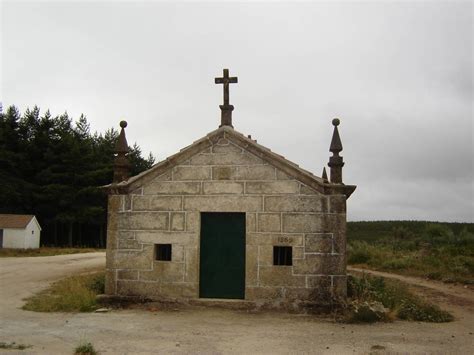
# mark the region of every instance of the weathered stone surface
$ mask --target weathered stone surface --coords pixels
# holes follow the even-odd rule
[[[186,231],[189,232],[198,232],[200,229],[200,213],[198,212],[191,212],[187,211],[186,214]]]
[[[108,228],[106,238],[108,239],[106,240],[107,246],[107,250],[112,250],[116,249],[118,244],[117,239],[117,237],[118,233],[116,229],[109,229]],[[107,254],[106,257],[107,260],[109,258],[109,254]],[[109,216],[110,217],[110,213]],[[110,222],[110,218],[109,219]]]
[[[261,211],[262,207],[262,198],[255,196],[235,196],[228,195],[224,196],[184,196],[184,206],[185,210],[195,210],[211,212],[215,211],[218,212],[242,212]]]
[[[211,168],[213,169],[212,176],[214,180],[275,180],[276,178],[275,168],[269,165],[257,165],[253,166],[218,166]]]
[[[290,180],[286,181],[281,181],[251,182],[246,182],[246,193],[251,194],[295,194],[299,192],[299,183],[295,181]],[[284,199],[286,197],[280,197]]]
[[[303,301],[308,302],[312,302],[312,297],[313,291],[314,290],[300,287],[298,288],[289,288],[285,289],[285,300],[288,302]]]
[[[257,217],[258,221],[257,225],[258,227],[258,231],[263,232],[280,232],[281,230],[281,217],[279,213],[258,213]]]
[[[156,177],[151,181],[170,181],[171,179],[171,170],[170,170]]]
[[[277,180],[291,180],[294,178],[290,176],[282,171],[278,169],[276,169],[276,176]]]
[[[323,196],[322,194],[315,190],[303,184],[301,184],[300,189],[300,194],[303,195],[319,195]]]
[[[260,266],[259,271],[259,280],[261,286],[276,286],[305,287],[306,279],[305,281],[305,276],[294,276],[292,273],[292,266]]]
[[[316,303],[322,304],[326,304],[330,302],[332,294],[331,281],[331,276],[307,276],[307,286],[312,290],[310,299]]]
[[[112,295],[116,293],[116,271],[113,269],[107,269],[105,275],[105,293],[111,295]]]
[[[121,295],[136,296],[140,296],[150,298],[156,298],[160,296],[160,284],[156,282],[150,282],[130,281],[119,280],[117,283],[117,294]]]
[[[118,239],[135,239],[133,231],[118,231]]]
[[[124,210],[126,211],[130,211],[132,207],[132,196],[130,195],[125,195],[124,198]]]
[[[108,212],[116,212],[123,211],[123,195],[109,195],[108,198]]]
[[[346,196],[344,195],[333,195],[328,197],[329,199],[329,212],[332,213],[346,213]]]
[[[285,246],[303,246],[303,234],[294,234],[272,233],[247,233],[247,244],[252,245],[267,245],[274,246],[272,245]]]
[[[324,232],[324,218],[322,215],[310,214],[298,214],[285,213],[283,216],[283,232],[304,232],[308,233],[315,232]]]
[[[197,234],[193,233],[185,232],[166,232],[154,231],[144,232],[140,231],[136,233],[136,239],[141,243],[166,244],[179,244],[187,246],[192,246],[197,245],[198,238]]]
[[[343,275],[344,276],[332,276],[333,280],[332,279],[333,284],[332,289],[332,293],[333,297],[338,298],[345,299],[347,296],[347,276]]]
[[[118,239],[118,249],[141,249],[141,245],[134,239]]]
[[[153,261],[153,271],[140,271],[139,276],[140,281],[155,281],[163,283],[166,282],[182,282],[184,278],[184,263],[180,263],[167,261]]]
[[[265,211],[269,211],[294,212],[322,212],[327,211],[327,202],[325,196],[266,196],[265,199]]]
[[[224,181],[216,181],[212,182],[203,182],[203,193],[206,194],[242,194],[244,190],[244,183],[240,182]]]
[[[332,275],[343,274],[345,271],[345,266],[344,257],[340,255],[322,254],[307,254],[303,260],[294,260],[293,265],[295,275],[296,274],[325,275]]]
[[[198,290],[199,290],[197,283],[166,283],[160,288],[161,294],[160,296],[165,298],[174,299],[185,298],[183,299],[194,298],[198,298],[199,294]]]
[[[211,168],[207,166],[197,166],[199,167],[191,166],[178,166],[173,169],[172,174],[172,179],[176,181],[191,180],[209,180],[211,177]]]
[[[245,292],[245,300],[277,300],[283,298],[284,291],[282,287],[246,287]]]
[[[215,153],[242,153],[242,148],[236,145],[229,142],[226,144],[217,144],[212,147],[212,152]]]
[[[254,286],[258,285],[258,246],[252,245],[246,245],[246,264],[245,269],[246,273],[245,280],[247,286]]]
[[[249,232],[256,232],[256,213],[246,213],[246,231]]]
[[[323,233],[319,234],[305,234],[305,252],[308,253],[312,252],[319,253],[332,253],[333,249],[333,241],[331,233]]]
[[[144,245],[142,250],[137,251],[127,250],[111,250],[110,253],[112,257],[106,268],[125,269],[152,269],[153,253],[153,245]]]
[[[272,266],[273,264],[273,245],[261,245],[259,246],[258,247],[258,265],[265,266]]]
[[[303,259],[304,257],[304,248],[302,247],[293,247],[292,256],[293,256],[293,260],[298,259]]]
[[[172,243],[172,261],[175,262],[184,262],[184,246],[179,244],[174,243],[173,245]]]
[[[171,231],[184,231],[185,227],[185,213],[183,212],[173,212],[175,213],[171,213]]]
[[[198,282],[198,272],[199,268],[198,261],[199,260],[198,255],[198,248],[196,247],[186,247],[185,250],[185,276],[184,281],[189,282]]]
[[[169,230],[169,214],[161,212],[132,212],[130,213],[124,213],[118,221],[118,228],[124,230],[145,230],[149,229],[156,230]]]
[[[138,271],[136,270],[118,270],[117,273],[117,279],[120,280],[138,280]]]
[[[210,166],[217,165],[250,165],[263,164],[263,160],[251,154],[244,152],[231,152],[223,154],[224,153],[208,154],[200,154],[195,156],[190,159],[190,165],[206,165]]]
[[[144,187],[144,195],[157,194],[162,194],[177,195],[179,194],[184,195],[195,194],[199,194],[201,189],[201,182],[173,182],[165,181],[163,182],[156,182],[148,185]]]
[[[133,211],[177,211],[182,210],[182,196],[158,196],[148,195],[146,196],[134,196],[133,201]]]

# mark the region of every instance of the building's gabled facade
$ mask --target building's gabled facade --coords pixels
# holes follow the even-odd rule
[[[107,189],[109,194],[108,211],[106,294],[120,296],[138,296],[161,300],[189,300],[203,298],[241,299],[274,306],[310,304],[325,304],[332,300],[346,297],[346,201],[356,187],[342,184],[342,158],[338,155],[342,149],[337,128],[338,120],[332,121],[335,127],[330,150],[335,154],[330,158],[331,182],[327,179],[325,170],[321,179],[234,130],[230,114],[234,107],[222,105],[222,125],[216,130],[141,174],[128,178],[127,146],[124,130],[126,123],[121,122],[122,130],[118,141],[114,181]]]
[[[35,216],[31,215],[5,214],[0,214],[0,248],[25,249],[32,249],[39,248],[40,244],[40,238],[41,228]]]

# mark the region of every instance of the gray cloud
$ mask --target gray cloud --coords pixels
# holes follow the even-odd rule
[[[36,104],[57,114],[65,110],[76,117],[82,112],[87,115],[93,129],[103,131],[125,118],[130,122],[127,131],[129,141],[138,143],[145,152],[152,151],[160,160],[218,127],[222,89],[212,83],[224,66],[239,77],[239,83],[231,87],[231,102],[235,105],[234,126],[243,133],[250,134],[261,143],[319,175],[328,160],[332,118],[338,116],[342,121],[340,129],[344,147],[344,182],[359,185],[349,202],[349,219],[423,219],[473,222],[473,135],[472,4],[459,2],[321,3],[234,3],[108,2],[28,3],[8,1],[2,4],[2,56],[1,97],[4,105],[15,104],[22,108]]]

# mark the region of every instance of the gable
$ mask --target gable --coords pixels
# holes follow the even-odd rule
[[[148,170],[123,182],[106,186],[112,193],[128,193],[149,185],[157,185],[154,181],[178,180],[184,182],[180,185],[184,192],[197,188],[194,184],[185,182],[210,179],[227,181],[250,180],[288,180],[293,179],[298,181],[312,193],[331,194],[345,194],[348,198],[356,186],[329,183],[307,171],[297,165],[231,128],[225,126],[214,131],[172,156],[163,161],[156,164]],[[166,186],[167,184],[160,183],[159,186]]]

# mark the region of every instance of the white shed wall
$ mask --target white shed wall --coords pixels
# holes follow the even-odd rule
[[[18,249],[39,248],[40,240],[40,229],[34,217],[27,226],[27,227],[23,229],[17,228],[9,228],[4,229],[3,236],[3,248],[14,248]]]

